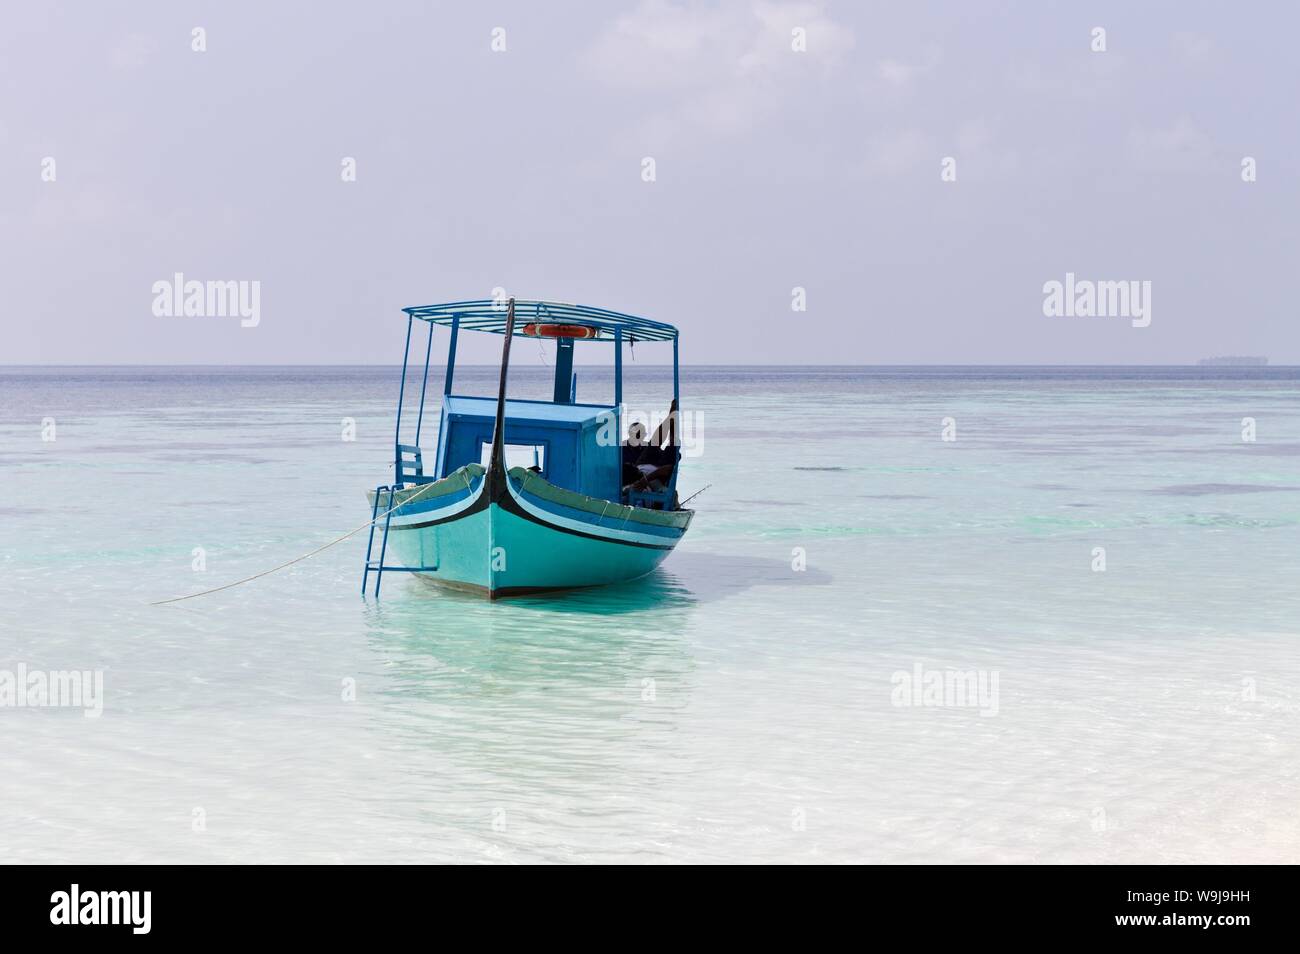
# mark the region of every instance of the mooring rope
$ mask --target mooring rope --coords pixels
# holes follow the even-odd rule
[[[151,602],[153,606],[169,604],[207,595],[250,582],[278,571],[304,560],[338,544],[373,525],[381,518],[411,503],[436,484],[432,481],[425,487],[384,512],[377,514],[365,523],[335,539],[309,552],[284,563],[246,578],[196,593],[164,600]]]

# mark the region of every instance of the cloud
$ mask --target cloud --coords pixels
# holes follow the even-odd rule
[[[1213,43],[1210,37],[1200,34],[1188,32],[1180,32],[1173,37],[1173,42],[1176,50],[1185,58],[1194,62],[1203,62],[1209,58],[1213,50]]]
[[[871,175],[893,176],[914,170],[920,165],[930,163],[937,169],[939,160],[943,154],[932,137],[918,129],[902,129],[876,135],[867,144],[864,163],[865,169]]]
[[[729,0],[711,7],[676,4],[667,0],[645,0],[634,10],[615,19],[599,36],[583,60],[588,73],[603,85],[632,94],[645,94],[653,104],[640,120],[639,129],[660,139],[685,134],[741,132],[778,111],[793,87],[831,75],[855,43],[852,31],[828,17],[820,2],[772,2],[768,0]],[[806,53],[791,49],[795,28],[806,31]]]
[[[921,59],[915,62],[907,62],[900,59],[891,58],[880,61],[876,69],[877,76],[890,86],[900,88],[911,86],[917,79],[933,71],[941,59],[941,52],[938,47],[931,46],[926,49]]]
[[[955,128],[941,135],[913,126],[878,132],[867,139],[863,152],[862,171],[873,178],[924,175],[938,177],[941,159],[950,155],[956,159],[960,182],[1014,175],[1020,170],[1020,157],[1017,151],[1000,145],[994,129],[981,117],[960,122]]]
[[[1182,118],[1167,126],[1151,128],[1137,128],[1131,131],[1128,138],[1129,153],[1136,165],[1142,168],[1167,171],[1209,171],[1215,163],[1215,145],[1207,134],[1188,119]]]
[[[961,171],[961,178],[968,181],[988,177],[1006,177],[1018,174],[1021,167],[1020,156],[1017,150],[1000,142],[996,130],[981,117],[964,121],[958,127],[954,138]]]
[[[110,51],[109,60],[111,67],[116,70],[131,70],[140,68],[145,65],[154,49],[154,44],[151,38],[140,34],[129,34],[117,42]]]

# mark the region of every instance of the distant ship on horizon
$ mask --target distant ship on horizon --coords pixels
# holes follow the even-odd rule
[[[1268,365],[1268,358],[1261,356],[1221,356],[1200,359],[1198,363],[1201,366],[1259,367]]]

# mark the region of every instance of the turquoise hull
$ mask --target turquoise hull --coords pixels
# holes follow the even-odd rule
[[[399,492],[389,530],[387,548],[405,567],[425,579],[496,598],[609,584],[635,579],[650,572],[666,558],[684,534],[692,515],[691,511],[654,511],[601,501],[555,487],[538,476],[518,468],[494,481],[479,467],[471,465],[434,484]],[[381,511],[388,503],[381,494]]]

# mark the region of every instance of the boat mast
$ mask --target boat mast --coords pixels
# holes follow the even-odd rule
[[[501,362],[498,400],[497,405],[492,447],[487,477],[490,500],[498,500],[505,492],[504,435],[507,377],[511,342],[513,337],[515,300],[512,296],[508,302],[508,310]]]
[[[666,507],[671,507],[676,495],[676,490],[682,455],[681,446],[681,438],[678,425],[680,417],[680,393],[679,380],[680,376],[679,351],[679,336],[675,330],[672,341],[673,357],[673,398],[669,416],[669,437],[673,452],[674,465],[667,490],[668,500]]]

